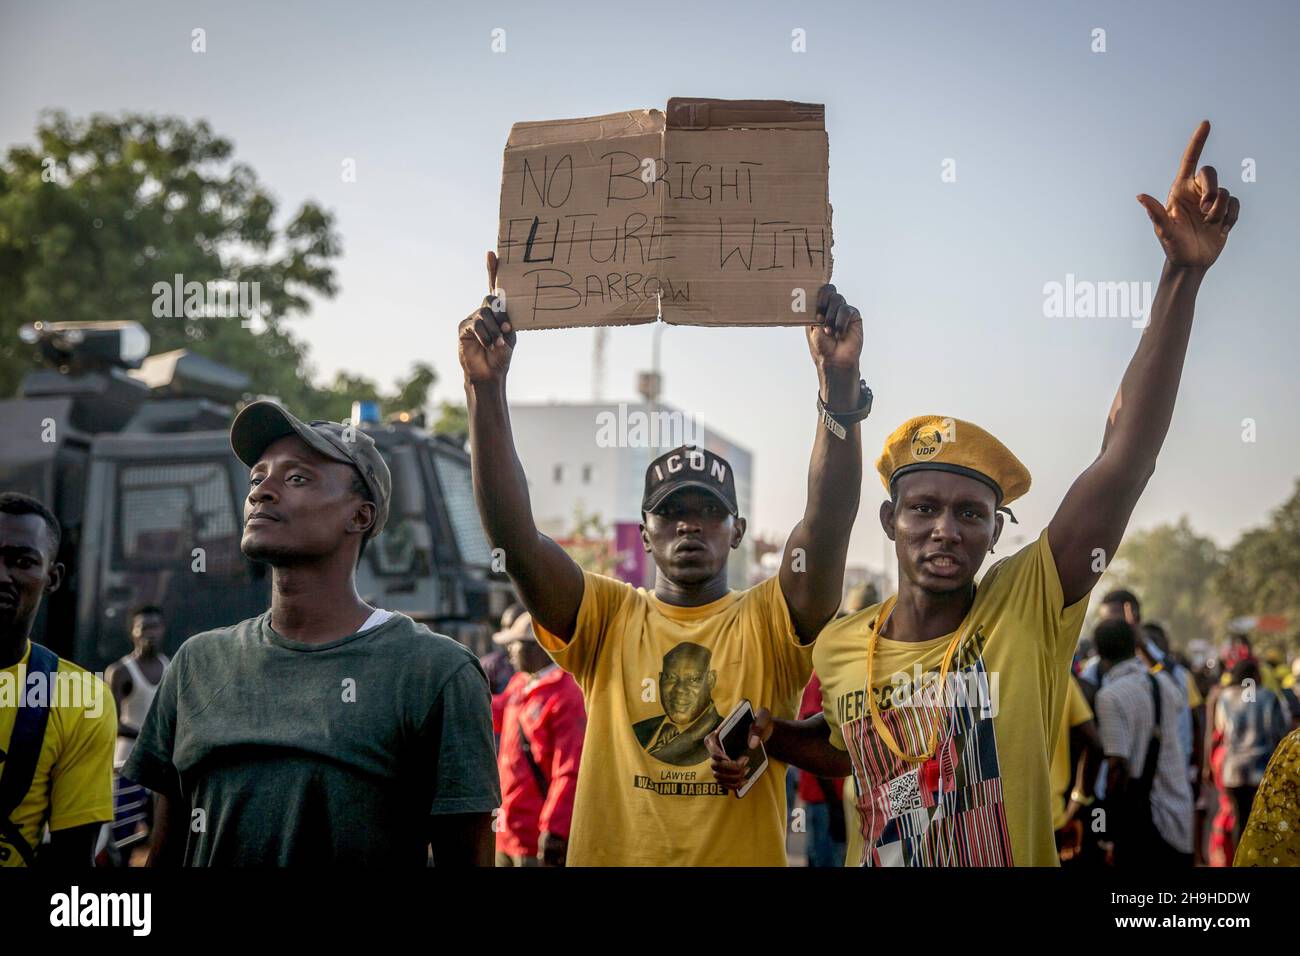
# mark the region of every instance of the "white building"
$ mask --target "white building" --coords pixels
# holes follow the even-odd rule
[[[648,587],[653,584],[653,563],[640,547],[639,529],[645,472],[651,460],[685,442],[699,445],[725,458],[732,466],[740,513],[754,529],[752,453],[665,402],[602,403],[582,404],[511,404],[510,411],[515,443],[527,478],[534,517],[540,530],[554,538],[571,535],[577,512],[598,516],[611,531],[623,560],[618,573],[625,580]],[[732,587],[747,587],[753,552],[748,540],[733,554],[728,575]]]

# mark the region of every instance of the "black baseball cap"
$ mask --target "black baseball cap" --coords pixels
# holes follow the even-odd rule
[[[391,496],[391,474],[372,437],[357,427],[349,424],[325,421],[302,422],[277,403],[263,400],[250,403],[239,412],[232,423],[230,437],[232,449],[240,461],[252,469],[270,443],[292,434],[298,436],[310,447],[325,457],[351,465],[357,469],[370,492],[376,506],[376,519],[368,537],[379,535],[387,521]]]
[[[670,451],[651,462],[646,472],[642,512],[653,512],[669,495],[683,488],[698,488],[710,492],[722,502],[733,516],[739,515],[733,474],[730,464],[719,455],[693,445],[683,445]]]

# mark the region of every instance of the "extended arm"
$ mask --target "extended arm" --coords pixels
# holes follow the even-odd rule
[[[189,824],[189,814],[187,802],[180,796],[169,797],[160,793],[155,795],[154,819],[151,831],[147,866],[167,868],[182,866]]]
[[[91,823],[50,832],[50,844],[40,855],[40,863],[59,869],[74,869],[94,866],[94,848],[104,823]]]
[[[492,831],[492,815],[485,813],[466,813],[462,814],[435,814],[430,817],[430,842],[435,867],[490,867],[494,865],[494,835]]]
[[[763,707],[756,715],[751,735],[751,748],[759,740],[763,741],[768,755],[819,777],[840,778],[848,776],[853,770],[847,752],[840,750],[830,743],[828,725],[823,714],[817,714],[805,720],[786,720],[773,718],[769,710]],[[748,758],[742,756],[738,761],[728,758],[721,746],[717,730],[704,739],[711,758],[711,770],[716,781],[726,789],[737,790],[743,785]]]
[[[1128,791],[1130,780],[1129,766],[1126,758],[1118,756],[1107,756],[1106,761],[1107,768],[1106,783],[1106,796],[1108,802],[1117,803]]]
[[[780,584],[797,633],[802,643],[810,643],[837,611],[841,601],[843,575],[851,530],[857,514],[862,476],[860,425],[848,425],[843,438],[837,437],[819,422],[809,468],[807,501],[803,519],[795,526],[787,542],[780,572]],[[807,329],[809,347],[818,371],[820,395],[831,412],[850,412],[859,405],[859,363],[863,342],[863,327],[859,311],[846,303],[830,284],[819,293],[818,310],[819,323]]]
[[[1137,501],[1152,474],[1172,418],[1191,329],[1196,295],[1205,272],[1218,256],[1238,215],[1239,202],[1218,185],[1215,169],[1207,166],[1196,172],[1196,165],[1210,128],[1204,121],[1191,138],[1165,206],[1146,194],[1138,197],[1151,219],[1167,258],[1146,327],[1111,407],[1099,456],[1073,484],[1049,526],[1049,541],[1061,581],[1066,606],[1087,595],[1114,556]]]
[[[851,774],[852,768],[848,753],[830,743],[828,726],[824,715],[817,714],[812,717],[802,720],[773,720],[773,733],[766,743],[767,752],[775,758],[819,777],[842,778]]]
[[[126,673],[125,669],[115,662],[108,667],[105,674],[108,685],[114,699],[119,717],[117,728],[118,735],[133,738],[138,737],[138,731],[122,722],[120,718],[123,709],[122,705],[125,697],[129,696],[131,688],[130,676]]]
[[[548,789],[538,821],[539,832],[539,855],[547,865],[564,866],[574,806],[578,773],[585,733],[585,717],[582,700],[575,698],[566,705],[562,704],[552,712],[551,719],[545,726],[545,736],[539,741],[543,749],[543,764],[547,769]]]
[[[458,329],[459,355],[464,373],[468,412],[473,486],[477,505],[491,547],[503,549],[505,569],[533,618],[548,631],[565,640],[572,636],[585,585],[580,568],[554,541],[539,532],[533,518],[525,475],[514,445],[506,396],[506,379],[517,336],[499,302],[490,296],[478,310],[462,321]],[[489,285],[495,281],[495,256],[489,252]]]
[[[1091,719],[1070,729],[1070,765],[1074,772],[1071,778],[1072,788],[1067,805],[1067,816],[1073,819],[1083,807],[1072,798],[1076,792],[1089,801],[1094,795],[1094,786],[1101,765],[1105,757],[1095,720]]]
[[[1089,720],[1078,728],[1082,742],[1082,760],[1075,782],[1076,787],[1087,797],[1093,797],[1096,782],[1101,765],[1104,759],[1104,752],[1095,720]]]

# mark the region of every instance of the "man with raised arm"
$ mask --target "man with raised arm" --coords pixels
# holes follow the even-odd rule
[[[729,796],[712,778],[704,739],[742,698],[791,718],[809,675],[813,640],[838,609],[849,536],[860,496],[861,456],[858,423],[870,409],[870,393],[858,374],[863,334],[860,314],[829,284],[818,293],[817,323],[806,331],[824,408],[812,451],[806,511],[790,536],[779,575],[743,592],[728,588],[726,559],[745,534],[729,463],[708,450],[684,445],[650,463],[642,503],[641,541],[658,568],[653,592],[583,570],[534,524],[525,477],[511,434],[505,383],[517,338],[499,299],[491,298],[459,325],[459,353],[465,376],[476,500],[492,547],[504,549],[506,569],[533,619],[538,640],[560,666],[575,676],[585,696],[588,720],[567,859],[568,865],[785,865],[785,766],[774,763],[741,801]],[[495,257],[489,252],[489,285],[495,284]]]
[[[858,800],[858,826],[850,828],[849,863],[865,865],[1056,865],[1051,815],[1050,758],[1059,726],[1071,658],[1092,588],[1120,544],[1127,522],[1153,471],[1171,420],[1192,324],[1196,292],[1238,218],[1239,202],[1218,185],[1213,167],[1196,168],[1210,126],[1204,121],[1190,139],[1166,203],[1139,195],[1167,257],[1150,318],[1112,404],[1098,457],[1073,484],[1051,522],[1035,542],[993,565],[976,588],[975,575],[1002,532],[1004,507],[1029,489],[1030,473],[995,437],[972,423],[928,415],[907,421],[887,440],[877,468],[890,497],[879,507],[882,526],[894,543],[900,571],[899,594],[830,625],[817,642],[813,661],[823,687],[823,715],[797,724],[760,713],[754,728],[773,756],[824,775],[854,775]],[[714,755],[714,776],[729,788],[741,781],[740,764]]]

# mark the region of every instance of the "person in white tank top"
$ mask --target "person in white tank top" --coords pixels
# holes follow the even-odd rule
[[[169,661],[159,650],[165,635],[165,622],[161,609],[155,606],[137,608],[132,614],[131,627],[132,652],[108,667],[105,675],[117,705],[119,729],[115,754],[115,767],[120,767],[125,761],[143,724]]]

